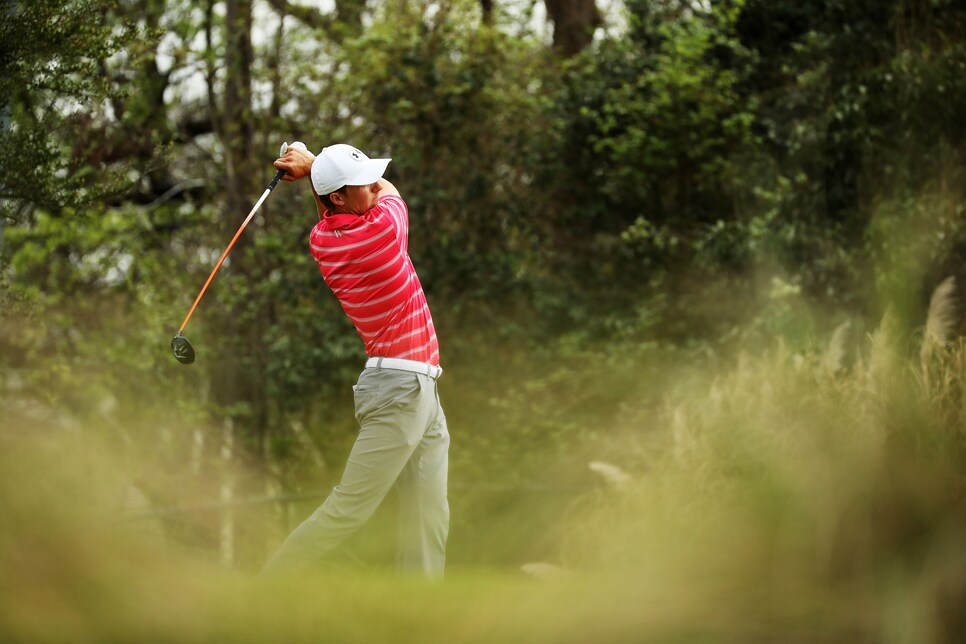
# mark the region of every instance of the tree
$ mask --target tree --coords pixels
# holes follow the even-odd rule
[[[778,181],[795,189],[780,189],[777,242],[786,264],[809,293],[824,299],[831,297],[858,312],[874,310],[885,291],[925,292],[947,274],[927,267],[940,263],[952,266],[963,253],[954,212],[938,213],[935,205],[918,205],[919,200],[944,185],[942,203],[957,200],[949,178],[960,173],[964,161],[955,153],[965,134],[954,108],[966,97],[960,69],[963,62],[966,13],[958,3],[826,0],[817,4],[748,1],[741,13],[737,28],[742,44],[757,53],[754,73],[747,80],[759,99],[756,129],[763,133],[763,148],[773,160]],[[931,243],[900,261],[920,234],[930,236],[928,220],[942,243]],[[910,222],[910,212],[934,212],[922,220],[922,231],[914,234]],[[914,282],[899,287],[898,264]],[[900,233],[904,239],[886,239]]]
[[[557,215],[548,233],[555,241],[550,271],[560,288],[582,294],[563,304],[554,319],[566,328],[614,325],[614,317],[641,316],[642,301],[661,296],[675,303],[692,282],[747,268],[751,258],[742,230],[748,223],[738,205],[742,187],[737,180],[744,156],[754,149],[753,99],[743,90],[750,56],[734,36],[737,9],[719,4],[706,11],[683,11],[678,7],[639,2],[630,5],[631,17],[627,35],[603,40],[592,50],[572,60],[556,103],[564,137],[559,138],[560,146],[547,148],[539,183],[556,199],[552,209]],[[667,314],[678,330],[696,324],[697,306]],[[650,312],[644,316],[651,324],[661,317]]]
[[[58,210],[69,204],[76,206],[99,202],[119,188],[116,178],[97,157],[91,160],[100,173],[95,177],[88,170],[87,159],[72,156],[70,142],[80,140],[88,124],[99,117],[99,102],[109,95],[110,85],[100,72],[99,62],[118,50],[125,34],[116,35],[104,24],[106,9],[98,0],[76,0],[66,3],[54,0],[39,0],[35,2],[9,2],[0,16],[0,102],[4,115],[3,139],[0,143],[0,199],[4,200],[1,215],[17,222],[24,221],[35,206]],[[28,153],[31,162],[23,162]]]
[[[565,57],[573,56],[587,47],[593,40],[594,31],[601,25],[601,18],[594,0],[544,0],[547,12],[554,24],[553,39],[553,45],[555,50]]]

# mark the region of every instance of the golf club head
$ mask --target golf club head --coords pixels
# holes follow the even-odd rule
[[[175,358],[183,364],[192,364],[195,360],[195,353],[192,346],[186,337],[185,338],[180,332],[172,338],[171,344],[171,348]]]

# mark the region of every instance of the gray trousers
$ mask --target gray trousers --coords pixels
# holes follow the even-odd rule
[[[449,436],[444,413],[439,401],[436,381],[428,376],[400,370],[368,368],[363,371],[354,387],[355,410],[360,429],[341,480],[320,507],[291,533],[264,569],[262,573],[298,569],[315,563],[369,520],[394,483],[400,498],[399,537],[399,564],[402,569],[433,577],[442,577],[449,520],[447,484]]]

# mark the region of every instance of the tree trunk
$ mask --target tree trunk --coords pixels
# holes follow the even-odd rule
[[[226,47],[225,58],[226,76],[222,123],[222,142],[225,148],[227,217],[231,222],[243,209],[247,192],[244,178],[251,166],[253,131],[251,72],[253,54],[251,40],[252,16],[252,0],[228,0],[226,15]]]
[[[594,0],[545,0],[547,11],[554,25],[553,46],[556,51],[566,57],[573,56],[582,50],[592,42],[594,31],[602,23]]]
[[[266,174],[267,163],[255,163],[258,156],[254,151],[254,118],[252,104],[252,0],[227,0],[226,5],[225,36],[225,83],[219,130],[224,156],[225,175],[224,188],[224,207],[219,235],[221,244],[228,244],[264,187],[261,180]],[[252,315],[258,308],[249,298],[238,298],[234,303],[223,303],[213,311],[219,333],[220,357],[212,365],[210,377],[214,401],[236,419],[238,430],[250,434],[258,433],[264,426],[264,387],[261,380],[263,372],[251,363],[252,356],[258,354],[258,327]],[[257,280],[258,264],[246,251],[251,245],[250,235],[243,234],[230,253],[230,265],[224,267],[220,276],[223,281],[230,277],[242,289],[253,289]]]
[[[494,5],[493,0],[480,0],[480,3],[482,15],[482,23],[491,27],[493,23],[493,13]]]

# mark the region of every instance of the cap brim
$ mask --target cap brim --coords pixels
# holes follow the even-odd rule
[[[370,159],[366,161],[363,167],[357,175],[351,179],[346,181],[345,185],[357,186],[368,185],[374,183],[383,177],[391,158],[383,159]]]

